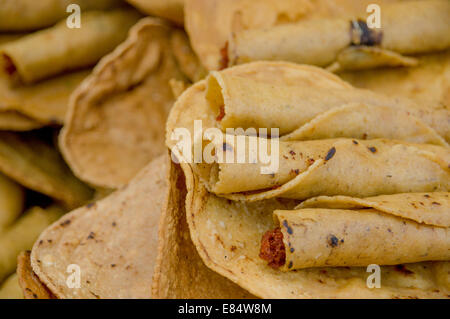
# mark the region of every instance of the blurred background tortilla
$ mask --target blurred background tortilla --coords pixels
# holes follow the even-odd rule
[[[123,5],[122,0],[38,0],[2,0],[0,8],[0,31],[29,31],[44,28],[50,26],[70,14],[65,11],[70,4],[78,4],[82,11],[93,10],[105,10]]]
[[[126,0],[126,1],[140,10],[145,13],[149,15],[165,18],[174,22],[177,24],[182,26],[184,21],[184,4],[186,0]]]
[[[93,193],[91,189],[76,178],[71,171],[55,148],[36,136],[32,133],[22,133],[0,132],[0,171],[20,184],[28,188],[44,194],[61,202],[68,207],[73,208],[81,205],[91,198]]]
[[[330,0],[279,0],[275,1],[269,0],[186,0],[185,9],[185,27],[190,37],[192,46],[203,64],[209,70],[216,70],[224,67],[222,59],[221,50],[226,48],[226,42],[233,31],[241,29],[259,29],[285,23],[302,21],[315,17],[337,17],[365,12],[367,5],[374,2],[369,0],[342,0],[338,1]],[[377,4],[389,3],[409,0],[378,0]]]
[[[180,31],[172,28],[169,24],[156,18],[145,18],[133,28],[127,41],[122,44],[112,53],[104,58],[95,69],[93,73],[77,90],[72,97],[67,122],[60,139],[60,144],[65,158],[78,177],[96,186],[115,188],[126,183],[144,166],[152,159],[164,152],[165,148],[163,139],[166,118],[174,100],[169,80],[176,79],[189,82],[189,74],[184,74],[171,49],[171,36],[178,36]],[[189,50],[188,46],[182,50]]]
[[[418,56],[419,66],[408,68],[403,68],[371,70],[355,72],[345,72],[337,74],[342,78],[357,87],[363,88],[395,97],[407,97],[425,106],[450,108],[450,49],[440,53]]]

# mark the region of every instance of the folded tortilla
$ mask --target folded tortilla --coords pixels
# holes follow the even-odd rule
[[[274,79],[260,75],[240,76],[222,72],[212,72],[207,81],[206,99],[215,113],[218,124],[224,131],[228,128],[279,128],[279,135],[291,134],[284,139],[308,139],[334,137],[387,138],[401,139],[418,142],[428,142],[441,144],[442,140],[431,131],[435,131],[447,140],[450,140],[450,110],[439,105],[419,105],[408,99],[392,98],[365,90],[356,89],[325,71],[308,66],[285,68],[278,64],[265,64],[267,69],[276,68],[282,73]],[[347,104],[360,104],[352,107]]]
[[[396,53],[408,55],[443,50],[450,47],[450,3],[445,0],[433,0],[429,1],[410,1],[382,6],[381,12],[381,29],[370,29],[366,22],[367,13],[350,19],[346,17],[331,19],[315,19],[295,24],[286,24],[266,29],[248,30],[238,32],[229,39],[228,56],[231,65],[244,63],[259,60],[281,60],[314,65],[325,67],[335,62],[343,62],[337,69],[347,67],[354,68],[370,67],[384,65],[403,65],[408,66],[416,64],[408,59],[404,60],[399,56],[392,56]],[[376,47],[387,51],[381,54],[369,54],[362,52],[345,52],[352,46],[361,46]],[[364,62],[361,64],[361,53],[364,53]],[[348,56],[340,57],[341,53]],[[352,60],[357,64],[354,66]]]
[[[445,261],[450,260],[450,193],[408,193],[382,196],[364,199],[350,198],[343,196],[322,200],[321,197],[304,202],[296,210],[276,210],[273,215],[279,227],[263,236],[260,256],[274,268],[284,271],[313,267],[366,266],[373,264],[382,265],[391,265],[438,260]],[[357,208],[347,208],[353,201]]]
[[[170,20],[180,25],[183,25],[184,19],[184,13],[183,9],[185,0],[125,0],[143,12],[150,15],[155,16],[162,17]]]
[[[445,261],[423,262],[392,266],[381,266],[381,289],[368,288],[367,281],[372,273],[364,267],[315,267],[286,272],[269,268],[266,262],[259,257],[261,239],[264,233],[277,227],[272,212],[280,210],[295,210],[300,201],[284,197],[283,186],[271,191],[262,190],[262,196],[245,193],[222,195],[218,196],[211,192],[212,183],[208,174],[217,171],[209,169],[216,164],[194,163],[181,163],[185,175],[187,188],[186,213],[192,240],[205,264],[213,270],[233,281],[256,296],[266,298],[448,298],[450,291],[449,271],[450,263]],[[293,181],[297,177],[294,163],[298,161],[311,172],[311,168],[323,169],[323,174],[313,186],[312,190],[327,186],[327,176],[337,174],[343,178],[336,185],[344,190],[347,177],[359,183],[369,171],[380,188],[376,192],[383,193],[396,187],[400,185],[404,186],[421,174],[422,169],[436,168],[441,182],[438,188],[449,182],[448,169],[448,148],[426,144],[414,145],[402,141],[338,139],[328,145],[329,141],[281,141],[280,145],[284,143],[317,145],[310,151],[321,153],[320,158],[308,163],[298,152],[285,154],[287,159],[281,156],[279,173],[287,177],[291,171]],[[207,81],[200,81],[185,91],[178,99],[171,111],[167,123],[166,144],[175,151],[177,147],[176,129],[185,128],[195,140],[194,121],[201,118],[203,130],[217,127],[217,113],[212,110],[205,96]],[[245,77],[271,84],[289,83],[295,88],[310,85],[315,82],[339,83],[332,77],[323,75],[322,71],[309,72],[309,76],[300,76],[307,69],[287,63],[258,62],[231,68],[220,73]],[[250,166],[256,164],[229,164],[229,172],[236,172],[230,180],[231,188],[240,187],[239,181],[246,186],[252,184],[255,177],[257,182],[269,182],[273,179],[270,174],[259,176],[261,171]],[[349,163],[356,157],[355,165],[340,171],[333,166],[333,161],[338,159],[340,152],[351,146],[356,147],[358,151],[342,152],[341,159],[347,158]],[[373,164],[376,156],[382,155],[383,151],[392,152],[393,157],[377,163],[368,171],[352,174],[353,170]],[[395,176],[385,170],[385,165],[397,172],[411,170],[409,175],[403,175],[409,182],[389,182]],[[360,189],[352,189],[357,193],[372,188],[372,180],[369,178],[360,184]],[[433,181],[435,174],[430,171],[418,178],[423,181]],[[297,192],[308,192],[310,185],[299,185]],[[394,164],[404,154],[406,162]],[[353,209],[347,205],[340,209]],[[229,146],[222,148],[227,153]],[[174,159],[179,157],[174,151]],[[406,159],[410,154],[414,159]],[[380,195],[372,194],[357,197]],[[362,163],[357,162],[360,155]],[[430,191],[436,191],[431,186]]]
[[[236,285],[205,267],[198,256],[190,240],[189,233],[185,220],[184,201],[185,188],[182,172],[170,163],[169,158],[165,155],[154,160],[135,177],[128,185],[102,200],[78,209],[66,215],[43,232],[34,245],[31,255],[31,265],[38,278],[54,294],[59,298],[201,298],[241,298],[251,296]],[[81,288],[72,290],[66,286],[67,268],[69,264],[77,264],[81,270]]]
[[[30,84],[64,72],[90,66],[94,64],[102,57],[111,51],[124,40],[130,27],[138,21],[140,14],[134,10],[127,10],[123,9],[105,12],[95,11],[88,12],[83,14],[82,28],[68,29],[65,20],[51,28],[43,30],[2,45],[0,52],[3,57],[3,72],[12,79],[18,79],[21,83]]]
[[[110,188],[115,188],[126,183],[143,167],[152,159],[165,152],[163,137],[166,117],[175,99],[168,81],[175,79],[188,83],[190,71],[183,72],[184,67],[179,67],[182,63],[173,52],[173,45],[188,44],[182,41],[172,41],[172,37],[179,36],[179,30],[157,18],[145,18],[131,30],[129,38],[113,52],[102,60],[95,69],[93,73],[77,90],[72,97],[67,122],[60,138],[60,144],[64,156],[78,177],[94,185]],[[184,54],[190,50],[188,46],[177,48]],[[191,75],[196,74],[194,70]]]
[[[121,5],[121,0],[115,0],[42,0],[38,1],[30,0],[3,0],[0,9],[0,31],[29,31],[51,26],[53,24],[69,15],[66,8],[71,4],[78,4],[82,12],[90,10],[100,10],[113,8]]]
[[[238,138],[227,136],[225,148],[222,144],[214,145],[216,155],[222,147],[226,157],[229,152],[235,158],[232,162],[204,163],[196,165],[195,170],[211,192],[231,199],[252,201],[275,197],[302,199],[320,195],[345,195],[361,197],[409,192],[448,191],[450,187],[450,151],[448,147],[420,144],[411,144],[399,141],[383,140],[332,139],[328,140],[279,142],[279,147],[272,145],[271,141],[261,138],[255,138],[258,152],[266,147],[271,162],[266,164],[260,156],[252,161],[250,153],[252,140],[245,136],[245,154],[245,161],[238,163],[239,150],[237,146],[239,142]],[[262,173],[264,168],[268,169],[266,173]]]

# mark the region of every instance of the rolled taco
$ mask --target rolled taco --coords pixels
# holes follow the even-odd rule
[[[450,193],[411,193],[403,194],[387,195],[364,199],[350,198],[343,196],[332,198],[321,197],[305,201],[294,210],[274,210],[275,223],[280,226],[264,234],[261,243],[260,257],[268,262],[268,265],[283,271],[313,267],[330,266],[334,267],[380,265],[392,265],[437,260],[450,260],[449,248],[450,244]],[[348,205],[357,207],[351,209]]]
[[[66,8],[71,4],[77,4],[83,12],[90,10],[101,10],[113,8],[122,5],[121,0],[98,0],[94,1],[88,0],[43,0],[39,1],[27,0],[3,0],[0,9],[0,31],[30,31],[48,27],[69,15]]]
[[[409,139],[398,134],[422,136],[434,135],[419,122],[432,128],[446,139],[450,141],[450,132],[449,127],[450,113],[448,109],[439,105],[419,105],[408,99],[388,97],[365,90],[356,89],[332,75],[321,70],[306,66],[299,66],[296,70],[282,67],[277,68],[277,64],[266,64],[268,70],[272,68],[285,73],[272,78],[264,78],[265,74],[249,76],[236,74],[239,72],[212,72],[208,79],[205,96],[210,106],[215,113],[217,123],[224,131],[228,128],[279,128],[279,135],[291,134],[284,139],[307,139],[333,137],[388,138]],[[319,130],[317,126],[326,126]]]
[[[228,40],[232,34],[247,30],[259,30],[289,23],[303,22],[316,18],[321,18],[325,19],[364,14],[368,5],[374,2],[370,0],[341,0],[337,2],[333,0],[280,0],[276,1],[268,0],[188,0],[185,5],[185,27],[189,35],[193,47],[205,67],[209,70],[215,70],[222,69],[228,66]],[[377,4],[382,5],[388,3],[398,2],[400,0],[378,0]]]
[[[129,28],[139,20],[140,14],[134,10],[128,9],[122,9],[104,12],[98,11],[87,12],[83,14],[83,24],[81,28],[68,29],[65,20],[49,29],[43,30],[2,45],[0,52],[3,58],[3,73],[12,79],[27,84],[33,83],[64,72],[90,66],[94,64],[102,57],[111,51],[126,38]]]
[[[450,27],[448,23],[450,16],[450,3],[445,0],[433,0],[429,1],[410,1],[392,4],[383,6],[381,10],[381,29],[369,29],[365,18],[367,14],[352,18],[343,17],[332,19],[313,19],[305,22],[282,25],[266,29],[248,30],[237,33],[229,39],[228,54],[231,65],[260,60],[282,60],[315,65],[325,67],[335,63],[332,69],[353,68],[357,69],[375,67],[383,65],[402,65],[409,66],[417,64],[413,60],[400,56],[444,50],[450,47]],[[373,47],[378,48],[379,52],[359,48],[355,51],[351,46]]]
[[[216,156],[222,148],[224,161],[219,158],[216,162],[195,164],[195,170],[210,191],[220,196],[238,200],[258,200],[275,197],[291,198],[300,200],[320,195],[346,195],[359,197],[409,192],[450,191],[450,152],[448,147],[420,144],[411,144],[399,141],[381,140],[334,139],[326,140],[281,142],[277,145],[261,137],[255,138],[252,145],[251,136],[240,140],[245,142],[245,151],[240,154],[238,137],[227,136],[224,144],[215,145]],[[254,144],[259,155],[267,149],[267,155],[270,160],[266,161],[261,156],[252,158],[251,153]],[[233,160],[226,162],[226,156]]]

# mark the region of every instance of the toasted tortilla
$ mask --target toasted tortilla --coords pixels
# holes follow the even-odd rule
[[[185,0],[125,0],[143,12],[150,15],[155,16],[162,17],[170,20],[180,25],[183,25],[184,19],[184,13],[183,9]]]
[[[0,75],[0,110],[3,112],[16,112],[23,117],[31,119],[31,125],[27,124],[28,128],[32,128],[52,124],[63,124],[68,107],[69,97],[75,89],[90,72],[89,70],[73,72],[28,86],[21,85],[17,86],[11,86],[8,79]]]
[[[39,279],[33,271],[31,267],[30,256],[31,251],[22,251],[19,255],[17,259],[18,263],[17,269],[18,283],[25,299],[55,299],[55,297],[48,289]]]
[[[111,51],[126,38],[129,28],[137,22],[141,16],[135,9],[119,9],[104,12],[100,11],[92,11],[83,14],[83,24],[81,28],[68,28],[65,20],[50,28],[20,38],[20,39],[3,44],[0,48],[0,53],[3,59],[3,72],[10,80],[25,84],[31,84],[65,72],[93,66],[98,60]]]
[[[145,18],[131,30],[129,38],[112,53],[104,58],[95,69],[92,75],[82,83],[72,97],[67,122],[60,139],[61,148],[64,156],[78,177],[96,186],[115,188],[126,183],[149,161],[165,151],[163,137],[165,120],[174,100],[169,81],[173,79],[188,81],[186,77],[178,67],[178,62],[174,57],[170,49],[170,39],[173,33],[180,32],[161,20],[154,18]]]
[[[167,155],[155,159],[145,168],[126,186],[102,200],[69,213],[42,233],[32,249],[31,262],[34,271],[42,282],[59,298],[151,298],[152,294],[157,297],[171,298],[242,297],[247,296],[244,291],[206,268],[199,259],[183,224],[184,211],[181,204],[184,200],[184,184],[178,180],[182,177],[180,169],[171,165]],[[77,264],[81,270],[81,288],[71,289],[66,286],[66,267],[71,264]]]
[[[34,136],[33,133],[22,133],[0,132],[0,171],[18,183],[28,188],[44,194],[59,201],[67,207],[73,208],[81,205],[91,198],[93,193],[91,189],[75,177],[56,149],[42,140]]]
[[[408,66],[415,65],[417,61],[399,56],[435,52],[450,48],[450,27],[448,23],[450,16],[450,4],[445,0],[432,0],[428,1],[410,1],[402,3],[393,3],[381,7],[381,27],[377,29],[369,28],[366,21],[368,14],[364,13],[353,17],[342,17],[327,19],[321,17],[304,22],[287,24],[264,29],[249,30],[233,33],[229,41],[228,51],[229,65],[238,64],[261,60],[281,60],[314,65],[325,67],[337,62],[337,69],[348,67],[355,69],[377,67],[385,65],[396,66]],[[373,47],[377,48],[379,52],[371,51],[346,51],[353,46]],[[345,52],[345,57],[339,57]]]
[[[345,195],[359,197],[412,192],[450,191],[450,148],[423,144],[410,144],[399,141],[385,140],[329,139],[324,140],[306,141],[280,142],[278,146],[268,141],[262,141],[263,138],[256,138],[257,151],[261,152],[262,145],[267,145],[267,151],[273,165],[270,166],[259,157],[252,160],[250,156],[251,143],[250,138],[241,139],[245,142],[245,162],[239,163],[237,158],[239,151],[237,145],[239,139],[226,137],[226,148],[224,158],[228,155],[236,160],[228,162],[194,164],[194,169],[209,191],[217,195],[236,200],[253,201],[276,197],[289,198],[301,200],[320,195]],[[220,142],[215,148],[215,155],[224,146]],[[264,166],[268,171],[262,174]]]
[[[209,70],[217,70],[228,66],[227,51],[227,41],[233,32],[246,30],[267,28],[272,26],[295,22],[306,21],[315,17],[332,18],[365,13],[367,5],[373,2],[366,0],[340,0],[338,4],[335,0],[321,0],[317,1],[307,0],[280,0],[276,1],[268,0],[187,0],[185,6],[185,26],[190,37],[193,48],[203,64]],[[397,0],[376,1],[380,4],[397,2]]]
[[[202,165],[192,165],[183,161],[181,165],[185,174],[187,187],[186,214],[192,240],[199,254],[207,266],[259,297],[266,298],[450,298],[450,287],[447,273],[450,268],[450,262],[425,262],[402,265],[381,267],[381,289],[370,289],[366,284],[369,274],[365,267],[319,267],[287,272],[272,269],[259,257],[260,241],[263,233],[276,227],[272,213],[277,210],[292,210],[299,204],[298,200],[279,198],[276,193],[273,198],[261,197],[249,202],[219,197],[208,190],[206,179],[201,180],[200,175]],[[217,113],[210,106],[205,96],[207,88],[207,81],[201,81],[191,87],[180,96],[170,114],[167,124],[166,144],[174,151],[178,141],[173,134],[176,128],[186,128],[194,137],[194,120],[201,119],[203,130],[210,128],[217,128]],[[289,82],[295,90],[295,84],[308,87],[312,83],[333,83],[343,85],[332,76],[318,69],[285,63],[258,62],[223,70],[222,74],[246,77],[260,81],[269,81],[272,85]],[[426,162],[433,158],[427,151],[435,148],[442,158],[435,163],[443,173],[442,181],[448,182],[447,147],[420,144],[419,152]],[[333,153],[330,148],[324,147],[322,161],[316,161],[311,167],[325,162],[332,163],[334,156],[338,156],[338,146]],[[369,156],[377,154],[377,148],[371,150],[364,144],[377,141],[365,141],[354,145],[351,139],[339,139],[346,144],[348,140],[354,146],[362,146]],[[254,176],[247,178],[237,166],[238,175],[234,178],[241,178],[248,182],[254,182]],[[302,72],[307,72],[309,76],[301,77]],[[306,143],[325,143],[320,140]],[[405,143],[400,141],[390,141],[389,143]]]
[[[50,26],[65,17],[70,15],[67,11],[67,7],[71,4],[79,4],[81,11],[110,9],[122,5],[121,0],[98,0],[94,1],[90,0],[42,0],[38,1],[30,0],[4,0],[0,9],[0,31],[30,31]]]

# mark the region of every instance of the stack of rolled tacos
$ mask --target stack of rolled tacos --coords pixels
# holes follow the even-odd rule
[[[274,298],[449,298],[450,238],[449,230],[450,212],[450,150],[448,146],[450,112],[443,106],[419,104],[408,98],[396,98],[353,87],[330,73],[315,67],[279,62],[255,62],[210,74],[206,80],[197,83],[180,96],[170,114],[167,126],[166,144],[172,149],[173,159],[180,162],[186,177],[187,192],[186,213],[192,239],[200,256],[207,266],[259,297]],[[367,282],[369,264],[381,266],[381,288],[369,288]],[[192,150],[184,146],[179,128],[187,129],[193,139]],[[195,148],[199,148],[203,156],[211,155],[214,161],[202,161],[195,157]],[[251,140],[264,150],[271,161],[264,161],[260,150],[250,149]],[[199,135],[195,121],[202,119],[202,130],[211,134]],[[258,132],[258,128],[266,128],[266,133]],[[278,130],[279,137],[269,134]]]

